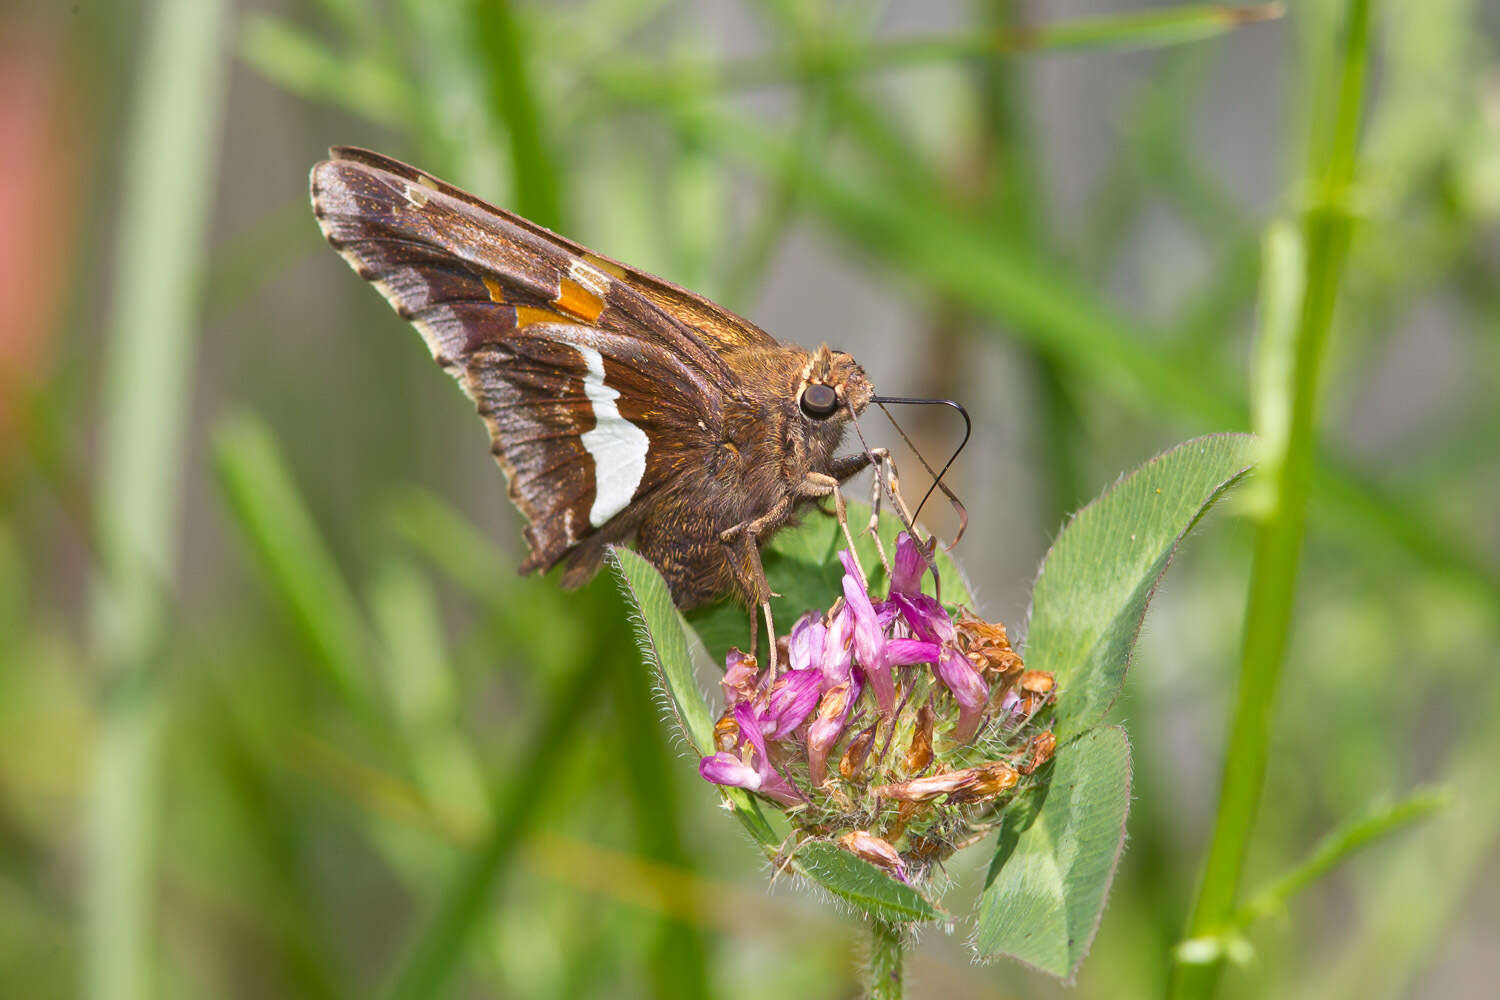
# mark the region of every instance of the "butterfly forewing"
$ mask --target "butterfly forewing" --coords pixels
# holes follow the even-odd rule
[[[705,338],[613,273],[627,270],[413,169],[370,152],[341,150],[312,171],[312,203],[326,237],[362,276],[376,285],[396,310],[421,330],[436,361],[457,378],[488,425],[495,455],[508,475],[511,497],[529,521],[530,556],[524,568],[549,568],[587,539],[589,552],[632,531],[640,501],[681,474],[716,434],[731,375],[713,345],[719,337]]]

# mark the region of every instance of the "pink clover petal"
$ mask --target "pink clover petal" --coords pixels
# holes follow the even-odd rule
[[[889,591],[892,596],[899,593],[908,594],[919,594],[921,590],[921,578],[928,568],[927,563],[919,547],[908,532],[903,531],[898,535]]]
[[[726,672],[719,682],[724,692],[726,705],[731,706],[751,698],[758,684],[758,673],[754,658],[742,653],[737,649],[731,649],[726,657]]]
[[[861,589],[868,591],[867,585],[851,550],[842,548],[837,555],[845,570],[847,576],[859,581]]]
[[[815,787],[821,784],[826,772],[826,759],[829,752],[839,739],[859,693],[859,686],[852,681],[828,688],[821,699],[816,716],[807,728],[806,744],[808,749],[810,780]]]
[[[761,715],[750,702],[741,702],[734,706],[733,715],[739,729],[742,741],[748,742],[762,759],[766,758],[765,722]]]
[[[700,776],[712,783],[720,785],[745,788],[752,791],[760,790],[762,782],[761,776],[757,770],[744,762],[741,758],[731,753],[721,751],[709,757],[702,758],[699,766]]]
[[[790,668],[794,670],[814,669],[821,670],[824,657],[824,647],[827,630],[815,612],[810,612],[797,621],[790,633],[788,643],[788,656]]]
[[[965,657],[953,649],[945,649],[937,662],[936,673],[952,693],[960,708],[960,714],[953,735],[958,742],[966,742],[972,738],[977,730],[988,696],[988,688],[982,678]]]
[[[939,677],[954,695],[956,701],[965,708],[982,708],[988,698],[988,688],[980,675],[966,658],[955,650],[943,650],[937,662],[936,671]]]
[[[822,784],[826,776],[826,763],[828,754],[837,741],[842,732],[842,723],[836,720],[816,720],[808,727],[807,746],[809,766],[809,779],[814,789]]]
[[[803,801],[802,796],[771,764],[767,750],[765,727],[766,723],[749,703],[742,702],[734,707],[734,717],[739,726],[742,740],[753,749],[754,768],[759,777],[760,785],[756,790],[783,803],[793,803]]]
[[[821,671],[812,669],[790,670],[780,677],[770,695],[766,716],[771,727],[767,734],[773,740],[782,739],[798,727],[814,709],[822,690],[823,678]]]
[[[762,785],[757,791],[762,795],[772,798],[784,805],[793,805],[806,801],[805,797],[789,781],[768,765],[761,772]]]
[[[853,617],[845,604],[833,616],[825,630],[821,666],[828,687],[848,681],[850,677],[853,653],[852,644]]]
[[[853,619],[853,647],[857,661],[868,671],[873,667],[878,668],[882,655],[884,636],[867,593],[861,581],[856,577],[845,575],[843,579],[843,588],[846,600],[846,606]]]
[[[936,663],[942,652],[942,647],[936,642],[907,638],[888,639],[885,645],[885,659],[889,666],[903,666],[922,663]]]
[[[924,594],[895,594],[891,599],[915,634],[922,639],[948,644],[956,642],[956,631],[947,612],[936,599]]]
[[[874,694],[877,705],[881,712],[888,715],[894,709],[894,677],[889,665],[882,661],[874,667],[856,671],[855,676],[862,676],[869,685]]]

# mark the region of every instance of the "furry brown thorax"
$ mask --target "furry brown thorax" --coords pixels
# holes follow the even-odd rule
[[[779,344],[728,353],[724,358],[739,377],[738,392],[726,404],[721,436],[701,470],[689,470],[668,504],[672,514],[663,521],[676,527],[666,538],[643,527],[636,540],[637,549],[663,572],[680,607],[691,608],[731,590],[746,604],[757,603],[769,596],[752,588],[757,573],[747,549],[724,545],[719,536],[738,525],[759,520],[757,537],[764,538],[789,522],[814,497],[798,495],[797,487],[820,475],[841,483],[869,463],[865,455],[836,456],[853,414],[861,415],[875,392],[862,369],[849,354],[822,347],[812,353],[796,345]],[[837,406],[826,417],[804,411],[803,402],[812,386],[826,386],[834,392]]]

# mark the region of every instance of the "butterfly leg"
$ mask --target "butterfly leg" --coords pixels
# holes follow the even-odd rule
[[[752,657],[758,656],[758,643],[759,621],[755,610],[761,611],[765,619],[770,640],[770,655],[771,675],[773,680],[776,672],[778,649],[769,601],[762,601],[757,609],[752,609],[749,614],[750,636],[749,650]]]
[[[883,448],[871,449],[877,461],[871,529],[873,532],[877,526],[882,484],[886,487],[886,491],[903,523],[914,530],[911,512],[907,506],[900,489],[898,471],[888,450]]]
[[[889,482],[891,491],[896,490],[895,467],[887,448],[877,447],[868,451],[846,456],[836,460],[832,472],[840,483],[868,466],[873,466],[874,472],[872,483],[871,514],[867,530],[873,539],[882,564],[889,574],[890,562],[878,532],[884,486]],[[899,493],[892,496],[904,508],[904,502],[899,501]],[[889,480],[881,478],[888,469]]]
[[[840,486],[839,479],[831,475],[813,472],[808,475],[799,488],[798,493],[800,497],[819,498],[830,495],[834,498],[836,518],[848,545],[849,550],[862,577],[866,576],[847,521],[847,508]],[[880,556],[889,576],[890,570],[882,550]]]
[[[769,601],[773,595],[765,574],[759,550],[759,536],[784,522],[791,509],[792,501],[790,497],[783,497],[764,514],[754,519],[742,522],[720,533],[720,542],[731,548],[731,561],[742,588],[764,614],[768,632],[768,662],[770,666],[770,675],[773,679],[777,671],[777,639]],[[752,615],[752,651],[756,648],[755,623]]]

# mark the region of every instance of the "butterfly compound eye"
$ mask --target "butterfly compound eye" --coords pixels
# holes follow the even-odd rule
[[[811,384],[803,391],[800,401],[800,406],[804,414],[813,419],[825,419],[833,414],[838,408],[838,399],[834,389],[824,384]]]

